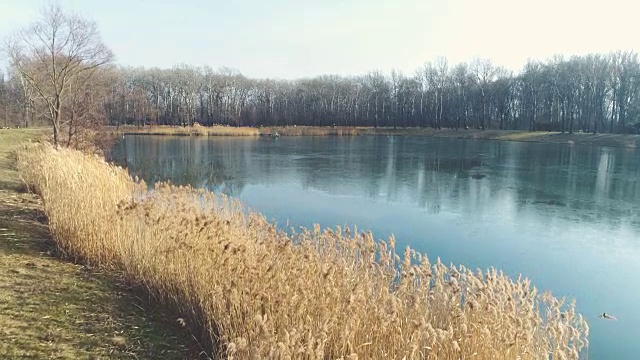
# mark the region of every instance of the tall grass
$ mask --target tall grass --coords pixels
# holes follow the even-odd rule
[[[587,346],[588,326],[573,306],[546,293],[540,295],[527,279],[511,279],[493,268],[484,272],[434,262],[409,248],[397,256],[393,237],[386,242],[375,241],[371,233],[348,229],[303,229],[291,236],[280,232],[260,214],[246,211],[236,200],[206,191],[160,183],[148,192],[145,184],[131,179],[125,170],[106,163],[101,158],[66,149],[57,150],[47,145],[30,145],[19,154],[19,168],[23,176],[42,196],[52,232],[61,249],[78,260],[119,271],[130,281],[145,287],[156,298],[188,316],[190,328],[206,333],[215,357],[234,359],[546,359],[576,359]]]
[[[222,126],[218,125],[214,126],[203,126],[197,123],[192,126],[185,127],[173,126],[150,126],[138,128],[134,127],[123,127],[120,131],[125,134],[132,135],[164,135],[187,136],[258,136],[258,129],[249,127],[238,127]]]
[[[286,127],[272,127],[271,131],[279,134],[283,136],[354,136],[359,135],[358,128],[352,127],[345,127],[341,126],[333,127],[301,126],[288,126]]]

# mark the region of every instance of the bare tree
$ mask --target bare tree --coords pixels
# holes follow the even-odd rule
[[[529,131],[535,131],[538,117],[538,107],[542,81],[540,80],[543,64],[533,60],[529,60],[525,66],[521,76],[524,86],[522,99],[526,100],[528,105],[527,110],[527,116],[529,116]]]
[[[29,84],[40,101],[44,103],[46,109],[45,113],[53,128],[54,144],[58,145],[60,129],[70,120],[62,118],[62,111],[67,102],[79,98],[77,92],[86,90],[85,84],[89,82],[100,68],[113,60],[113,53],[102,43],[96,24],[72,14],[67,14],[58,6],[54,5],[43,11],[41,19],[15,34],[5,46],[13,67]]]
[[[425,80],[428,85],[428,89],[433,93],[433,127],[441,128],[442,124],[444,108],[444,98],[449,80],[448,62],[446,58],[442,57],[438,57],[433,63],[431,62],[426,63],[424,67],[424,74]]]
[[[471,71],[475,77],[476,85],[480,93],[481,107],[481,111],[480,126],[482,130],[485,130],[485,123],[487,116],[487,91],[490,83],[494,81],[497,70],[495,66],[487,59],[476,58],[471,63]]]
[[[4,74],[1,70],[0,72],[0,118],[3,118],[3,123],[6,128],[8,125],[8,117],[9,119],[8,112],[9,106],[7,86],[5,81]]]
[[[640,133],[640,60],[634,52],[605,55],[589,55],[567,59],[557,56],[545,62],[530,60],[519,74],[513,74],[483,58],[449,67],[446,59],[438,58],[417,70],[412,77],[394,71],[389,74],[376,71],[364,75],[345,77],[329,75],[293,80],[249,79],[236,70],[223,68],[218,70],[183,65],[169,69],[119,68],[116,72],[120,80],[114,81],[102,107],[107,111],[111,124],[142,124],[148,122],[173,126],[192,123],[254,126],[297,125],[329,126],[333,125],[387,127],[411,126],[426,127],[525,129],[540,131],[602,131]],[[9,72],[11,88],[19,89],[19,75]],[[22,99],[26,95],[10,93],[11,99]],[[69,116],[67,108],[63,107],[65,118]]]
[[[91,80],[78,81],[74,82],[69,92],[69,96],[62,110],[65,115],[65,128],[67,136],[65,143],[67,147],[82,148],[88,145],[97,145],[97,142],[92,139],[98,129],[106,123],[107,112],[104,104],[108,96],[111,84],[116,82],[116,75],[112,68],[106,67],[101,69],[99,74],[94,74]]]

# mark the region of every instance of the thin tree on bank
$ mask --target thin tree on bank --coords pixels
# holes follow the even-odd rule
[[[52,127],[54,144],[58,144],[61,130],[70,120],[63,116],[63,111],[68,104],[81,97],[80,92],[87,90],[87,85],[94,78],[100,69],[113,61],[114,55],[101,41],[97,26],[94,22],[83,19],[76,15],[64,13],[60,7],[55,5],[43,10],[40,19],[16,33],[6,44],[6,49],[12,67],[23,78],[33,91],[37,100],[43,103],[45,109],[44,114]]]

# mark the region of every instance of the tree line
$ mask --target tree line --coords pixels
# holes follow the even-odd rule
[[[42,19],[18,33],[5,46],[10,65],[5,75],[0,76],[0,117],[6,125],[28,125],[46,122],[71,137],[78,127],[102,125],[186,125],[273,126],[305,125],[316,126],[430,127],[436,128],[523,129],[538,131],[636,133],[640,132],[640,63],[637,52],[627,51],[567,57],[557,56],[545,61],[529,60],[520,72],[514,73],[487,60],[478,58],[466,63],[450,65],[445,57],[427,63],[412,74],[374,71],[358,76],[325,75],[294,80],[251,79],[232,69],[179,65],[169,69],[124,67],[113,64],[113,55],[101,41],[95,24],[53,7],[44,12]]]

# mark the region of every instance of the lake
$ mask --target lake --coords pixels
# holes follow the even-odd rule
[[[417,137],[321,137],[227,138],[128,136],[119,142],[112,155],[114,161],[148,182],[169,180],[173,183],[203,187],[237,197],[249,207],[262,213],[281,227],[355,225],[361,230],[372,230],[376,238],[386,239],[391,233],[396,236],[398,249],[408,244],[417,250],[427,253],[433,262],[438,256],[446,263],[463,264],[471,268],[496,267],[515,277],[523,273],[540,291],[549,290],[557,297],[576,298],[578,309],[590,324],[589,359],[637,359],[640,353],[640,309],[640,150],[567,145]],[[619,321],[606,321],[596,316],[604,312],[615,315]]]

